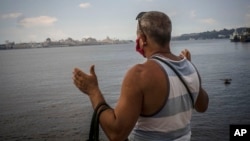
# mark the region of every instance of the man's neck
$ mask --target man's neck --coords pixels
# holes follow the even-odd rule
[[[147,58],[149,58],[154,55],[156,54],[160,54],[164,56],[167,55],[171,55],[172,54],[169,48],[170,47],[163,47],[165,48],[159,47],[158,48],[154,50],[149,53],[148,52]]]

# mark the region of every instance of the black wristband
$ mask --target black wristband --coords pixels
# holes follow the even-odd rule
[[[95,109],[94,114],[93,118],[92,116],[91,128],[93,131],[94,132],[90,133],[90,137],[93,136],[91,137],[95,137],[94,138],[99,140],[99,119],[102,112],[108,109],[110,109],[110,106],[104,102],[105,103],[102,103],[98,104],[98,105]]]
[[[100,107],[104,105],[109,107],[107,103],[106,102],[102,102],[100,103],[95,107],[94,111],[97,112],[98,111]]]

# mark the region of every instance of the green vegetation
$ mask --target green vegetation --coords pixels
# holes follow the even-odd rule
[[[172,40],[196,40],[213,39],[223,39],[227,38],[227,39],[232,35],[235,30],[236,29],[222,29],[224,30],[215,31],[217,30],[203,32],[199,33],[182,34],[181,36],[172,37]],[[242,28],[237,28],[237,32],[240,33],[241,33],[247,28],[245,27],[240,27]]]

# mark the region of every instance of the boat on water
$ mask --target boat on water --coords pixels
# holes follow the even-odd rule
[[[230,41],[233,42],[239,42],[240,40],[240,36],[238,32],[237,33],[237,29],[236,28],[232,35],[230,35]]]
[[[250,28],[247,29],[242,33],[241,38],[240,38],[242,42],[250,42]]]
[[[247,28],[243,30],[242,33],[238,33],[237,30],[236,28],[232,35],[230,35],[230,41],[233,42],[250,42],[250,28]]]
[[[227,78],[223,79],[219,79],[225,82],[223,83],[227,85],[230,84],[231,84],[232,79],[230,78]]]

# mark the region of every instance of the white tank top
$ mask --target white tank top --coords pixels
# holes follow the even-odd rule
[[[169,96],[161,110],[157,113],[152,116],[148,117],[144,116],[140,116],[134,128],[129,137],[129,141],[165,141],[172,140],[179,141],[190,140],[191,136],[191,131],[190,122],[192,114],[193,106],[190,96],[187,91],[187,90],[174,71],[161,61],[155,59],[151,59],[156,61],[162,68],[168,76],[169,84]],[[171,64],[181,75],[184,79],[191,92],[195,103],[200,89],[200,81],[198,73],[196,69],[192,63],[185,58],[179,61],[174,61],[167,58],[160,56],[156,56]]]

